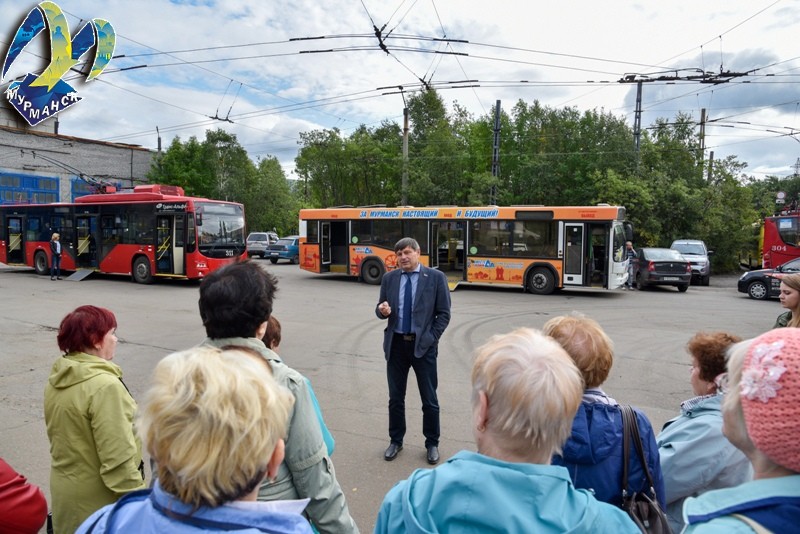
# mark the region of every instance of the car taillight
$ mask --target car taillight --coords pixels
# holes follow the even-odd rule
[[[653,272],[657,269],[655,269],[655,264],[653,261],[649,261],[648,264],[648,271]]]
[[[686,265],[686,271],[687,273],[691,273],[692,270],[691,265],[692,264],[688,263]]]

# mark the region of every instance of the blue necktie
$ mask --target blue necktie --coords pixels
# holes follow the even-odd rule
[[[407,276],[404,293],[404,302],[402,320],[402,329],[403,333],[411,333],[412,329],[411,323],[412,301],[412,280],[411,275],[414,273],[404,272],[403,275]]]

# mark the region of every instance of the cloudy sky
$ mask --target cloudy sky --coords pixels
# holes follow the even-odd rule
[[[203,138],[206,128],[222,128],[235,134],[252,157],[277,156],[291,179],[300,132],[337,127],[346,135],[359,125],[376,126],[385,120],[402,123],[403,95],[418,90],[424,82],[440,90],[449,107],[456,101],[477,117],[491,113],[497,99],[508,112],[519,99],[555,107],[571,106],[580,110],[603,109],[633,124],[637,84],[618,83],[629,74],[643,80],[642,127],[650,126],[659,116],[670,120],[683,111],[699,122],[702,108],[707,113],[706,146],[718,159],[731,155],[748,164],[746,172],[757,177],[793,174],[800,152],[800,56],[796,29],[800,19],[800,0],[547,1],[499,0],[490,3],[467,0],[302,0],[277,2],[269,0],[136,0],[56,0],[67,17],[73,36],[87,19],[109,19],[118,34],[115,57],[100,78],[86,84],[77,73],[65,77],[85,100],[59,115],[60,133],[157,148],[159,132],[165,149],[175,136]],[[12,65],[0,88],[29,72],[40,73],[49,61],[49,38],[41,33]],[[37,3],[0,1],[0,47],[3,59],[22,19]],[[699,83],[725,72],[725,84]]]

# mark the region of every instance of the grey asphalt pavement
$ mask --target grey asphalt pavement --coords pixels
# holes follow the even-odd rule
[[[617,355],[605,390],[619,401],[643,408],[657,429],[678,411],[679,402],[691,396],[685,343],[697,330],[726,330],[747,338],[768,330],[781,310],[778,301],[753,301],[735,290],[736,275],[714,277],[709,287],[692,286],[686,294],[671,288],[656,288],[646,291],[563,291],[550,296],[533,296],[515,288],[466,286],[452,292],[453,319],[440,344],[439,363],[442,428],[441,455],[445,459],[462,449],[475,449],[472,441],[469,375],[473,350],[490,336],[523,326],[538,327],[555,315],[578,311],[597,319],[614,341]],[[352,512],[362,532],[371,532],[382,497],[395,482],[408,476],[414,469],[427,468],[421,425],[421,410],[415,382],[410,380],[407,404],[408,431],[404,449],[393,463],[381,458],[387,443],[387,397],[381,341],[384,324],[373,315],[379,289],[339,275],[322,276],[306,273],[294,265],[255,260],[280,279],[274,313],[284,326],[281,353],[287,363],[310,377],[336,442],[334,465]],[[0,456],[48,493],[49,453],[42,408],[43,389],[53,360],[59,356],[55,338],[60,319],[81,303],[109,307],[118,317],[120,342],[115,360],[124,370],[124,379],[136,398],[146,390],[153,365],[166,354],[195,345],[205,337],[197,309],[198,289],[195,283],[162,280],[152,285],[136,285],[124,278],[93,275],[83,282],[51,281],[28,270],[0,268]]]

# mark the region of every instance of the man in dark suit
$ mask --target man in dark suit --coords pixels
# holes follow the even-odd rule
[[[414,238],[402,238],[394,247],[399,269],[388,272],[383,278],[376,313],[380,319],[389,319],[384,334],[383,348],[387,362],[387,373],[389,392],[389,426],[390,444],[384,455],[385,460],[392,461],[402,449],[406,429],[405,414],[405,398],[409,369],[414,369],[422,402],[423,418],[423,431],[428,463],[435,464],[440,460],[438,448],[440,433],[439,408],[436,390],[438,382],[437,369],[438,341],[450,321],[450,296],[445,275],[440,271],[423,266],[419,263],[420,247]]]

